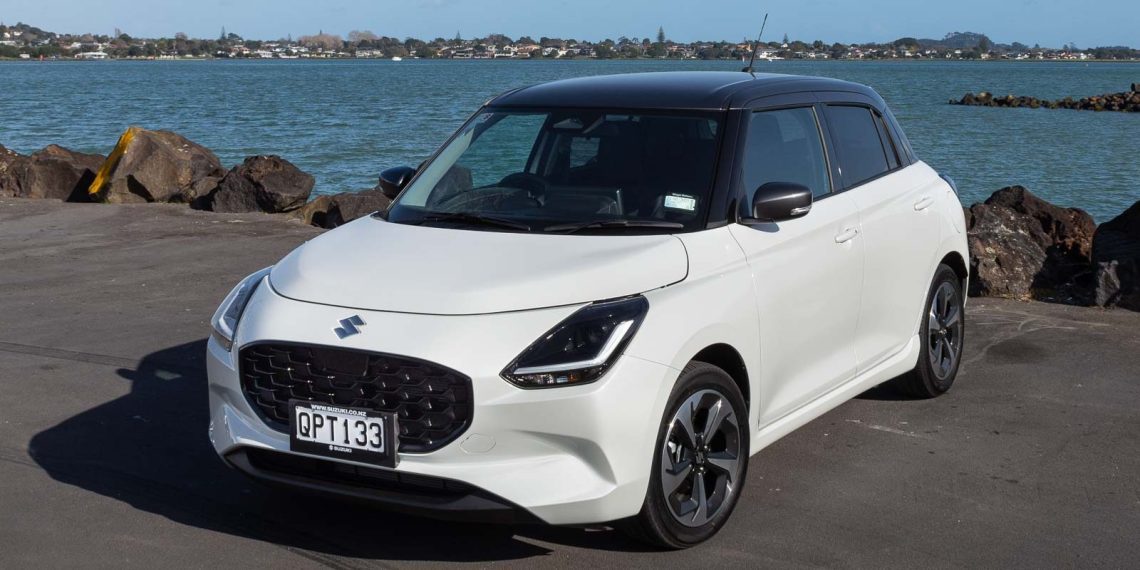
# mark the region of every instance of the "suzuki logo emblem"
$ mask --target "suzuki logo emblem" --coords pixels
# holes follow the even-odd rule
[[[357,334],[361,332],[359,327],[366,325],[362,318],[358,315],[353,316],[339,321],[340,326],[332,329],[335,334],[341,339]]]

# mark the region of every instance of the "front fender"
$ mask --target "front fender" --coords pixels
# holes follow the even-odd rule
[[[758,425],[760,392],[755,374],[760,368],[760,343],[756,301],[750,270],[738,245],[724,228],[680,236],[688,252],[690,263],[688,277],[680,283],[645,293],[651,307],[638,333],[626,350],[626,354],[668,366],[679,372],[701,351],[712,345],[725,344],[734,348],[740,355],[749,374],[750,426]],[[665,398],[661,398],[660,413],[664,413],[665,402],[674,385],[662,386]]]

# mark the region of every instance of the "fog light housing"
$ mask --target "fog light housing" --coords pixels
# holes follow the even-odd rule
[[[520,354],[501,374],[504,379],[521,388],[544,388],[588,384],[601,378],[622,353],[637,330],[648,310],[648,301],[641,295],[617,300],[596,302],[580,309],[557,325]]]

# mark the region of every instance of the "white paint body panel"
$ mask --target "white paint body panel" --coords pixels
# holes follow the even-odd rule
[[[588,524],[628,517],[640,511],[648,485],[654,448],[667,401],[682,368],[707,346],[726,345],[737,352],[746,369],[751,453],[865,390],[913,368],[922,345],[916,330],[926,290],[939,260],[952,252],[968,260],[961,204],[937,174],[921,163],[881,179],[885,187],[860,194],[864,186],[819,202],[806,217],[768,227],[728,226],[675,236],[550,236],[408,227],[367,219],[327,233],[288,256],[254,294],[238,326],[232,353],[211,339],[207,350],[212,442],[220,455],[244,446],[288,451],[288,437],[264,425],[241,392],[234,357],[245,343],[273,340],[334,346],[409,356],[452,368],[472,378],[474,405],[472,425],[455,441],[429,454],[403,454],[396,470],[460,480],[495,494],[554,524]],[[503,368],[542,334],[589,301],[641,293],[650,303],[646,319],[613,368],[594,384],[522,391],[498,376]],[[897,243],[904,235],[890,222],[910,215],[936,239],[922,245]],[[916,213],[911,198],[890,198],[896,177],[900,195],[916,187],[937,197],[926,213]],[[356,314],[368,323],[359,334],[339,340],[332,331],[339,320]],[[836,244],[835,237],[855,225],[856,238]],[[861,214],[861,202],[876,210]]]
[[[612,236],[558,235],[447,229],[390,223],[367,216],[318,237],[296,249],[275,266],[270,278],[275,289],[283,296],[302,301],[370,310],[447,315],[496,313],[588,302],[634,294],[680,281],[687,273],[687,259],[682,244],[670,235],[627,236],[615,240]]]

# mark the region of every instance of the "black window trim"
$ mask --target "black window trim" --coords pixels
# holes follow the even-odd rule
[[[899,170],[905,166],[903,159],[898,150],[898,147],[886,123],[885,119],[878,109],[872,108],[871,111],[876,123],[876,127],[879,132],[881,142],[887,154],[889,171],[893,172]],[[889,162],[892,155],[894,159],[895,166],[891,167]]]

